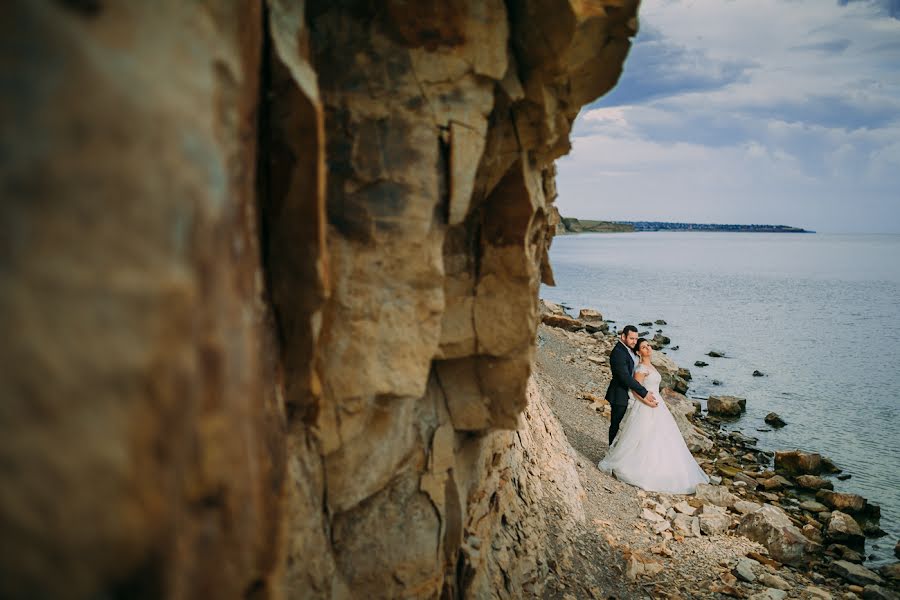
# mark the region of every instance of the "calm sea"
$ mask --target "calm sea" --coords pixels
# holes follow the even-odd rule
[[[666,353],[694,374],[688,396],[704,398],[712,393],[747,397],[747,413],[731,427],[759,439],[759,447],[772,450],[796,448],[826,454],[853,477],[843,482],[835,480],[835,490],[860,494],[882,507],[882,527],[889,535],[866,544],[875,565],[893,558],[893,547],[900,537],[900,265],[900,235],[779,234],[705,233],[674,232],[670,233],[586,234],[555,237],[550,254],[557,286],[541,288],[541,297],[570,306],[575,314],[582,307],[596,308],[617,327],[664,318],[668,325],[658,326],[680,349]],[[769,431],[762,418],[774,410],[789,424],[781,430]],[[712,349],[726,353],[727,358],[711,358],[704,355]],[[692,366],[697,359],[710,363],[706,368]],[[753,370],[764,372],[765,377],[752,377]]]

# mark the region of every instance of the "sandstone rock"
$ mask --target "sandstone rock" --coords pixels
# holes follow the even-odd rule
[[[691,381],[692,377],[691,372],[686,368],[678,368],[676,375],[686,381]]]
[[[822,489],[833,489],[833,483],[830,481],[821,477],[813,475],[800,475],[794,478],[798,486],[802,488],[815,490]]]
[[[785,478],[777,474],[776,476],[760,481],[761,486],[768,491],[773,491],[791,487],[793,486],[791,482]]]
[[[867,507],[867,500],[859,495],[836,492],[828,490],[821,490],[816,493],[816,498],[835,510],[850,513],[860,513]]]
[[[783,600],[788,594],[784,591],[773,588],[767,588],[762,591],[749,596],[747,600]]]
[[[673,530],[687,537],[700,537],[701,533],[700,523],[698,517],[689,516],[685,514],[678,514],[672,522]]]
[[[800,530],[795,527],[783,510],[771,505],[763,505],[760,509],[742,517],[737,529],[737,533],[761,544],[768,549],[771,556],[780,562],[797,565],[807,562],[810,553],[816,550],[819,546],[805,537]]]
[[[833,573],[851,583],[863,586],[872,584],[879,585],[883,583],[882,578],[872,571],[860,565],[845,561],[840,560],[832,562],[831,569]]]
[[[900,582],[900,562],[896,562],[891,564],[885,565],[879,568],[879,573],[887,580],[896,583]]]
[[[702,502],[728,508],[733,506],[739,500],[735,495],[730,493],[725,487],[721,486],[706,484],[699,484],[696,489],[695,495],[696,499]]]
[[[674,509],[678,512],[690,516],[694,515],[697,509],[687,503],[686,501],[682,500],[682,501],[674,505]]]
[[[762,505],[755,502],[743,500],[736,500],[732,508],[741,515],[745,515],[753,512],[761,508]]]
[[[746,409],[746,399],[730,396],[710,396],[707,401],[707,407],[709,414],[718,416],[735,417],[740,416]]]
[[[584,308],[579,311],[578,319],[585,322],[592,323],[605,322],[602,315],[599,311],[592,309]]]
[[[886,588],[873,584],[869,584],[864,587],[862,594],[863,600],[900,600],[900,594]]]
[[[580,321],[569,316],[549,313],[542,315],[541,322],[546,325],[563,329],[567,331],[577,331],[584,328],[584,324]]]
[[[731,523],[731,519],[727,514],[721,513],[704,513],[699,516],[699,528],[702,533],[709,536],[714,535],[720,535],[726,533]]]
[[[779,428],[784,427],[787,423],[776,413],[772,412],[772,413],[767,414],[764,420],[766,423],[774,427]]]
[[[566,312],[564,308],[558,304],[547,300],[541,299],[540,302],[540,309],[541,315],[548,314],[563,316],[565,316]]]
[[[818,544],[823,544],[825,541],[821,531],[821,526],[812,524],[808,524],[803,526],[801,530],[804,535],[810,540]]]
[[[749,558],[741,557],[731,572],[740,580],[749,583],[754,583],[756,579],[755,569],[759,567],[759,563]]]
[[[765,572],[763,572],[758,578],[758,583],[767,587],[786,591],[791,589],[793,587],[789,583],[779,576]]]
[[[801,592],[801,600],[832,600],[833,597],[831,593],[824,589],[816,586],[806,586]]]
[[[834,473],[839,471],[831,461],[817,453],[809,453],[795,450],[793,451],[780,451],[775,453],[775,467],[785,472],[789,475],[801,475],[805,474],[816,475],[822,473]]]
[[[818,502],[811,500],[806,500],[808,501],[801,502],[799,506],[802,510],[811,511],[809,512],[818,513],[823,512],[829,510],[826,506]]]
[[[827,524],[825,532],[826,538],[830,541],[847,543],[856,546],[862,546],[865,540],[862,530],[853,518],[847,514],[836,510],[832,512],[831,517]]]
[[[826,551],[827,554],[846,561],[860,564],[864,562],[864,556],[855,550],[844,545],[840,544],[831,544]]]

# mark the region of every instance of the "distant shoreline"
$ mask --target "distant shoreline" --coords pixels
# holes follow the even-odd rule
[[[561,217],[557,229],[556,234],[596,233],[655,232],[663,231],[684,232],[723,232],[746,233],[816,233],[815,231],[784,225],[754,224],[713,224],[669,222],[581,220],[576,218]]]

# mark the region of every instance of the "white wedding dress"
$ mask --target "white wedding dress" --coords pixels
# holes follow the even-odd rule
[[[658,407],[651,407],[633,397],[624,416],[618,433],[604,458],[597,466],[603,471],[614,474],[619,480],[649,491],[677,494],[693,494],[699,483],[709,483],[709,478],[699,466],[688,449],[674,419],[659,392],[661,377],[658,371],[639,365],[634,372],[648,373],[642,384],[657,399]]]

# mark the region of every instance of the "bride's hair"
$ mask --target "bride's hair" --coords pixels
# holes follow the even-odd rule
[[[640,350],[641,344],[646,343],[650,343],[648,342],[650,341],[645,338],[639,338],[635,344],[633,351],[636,354],[638,354]]]

